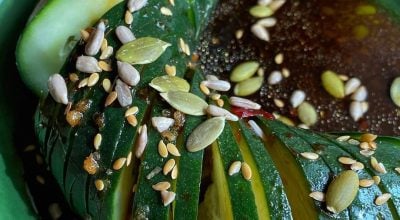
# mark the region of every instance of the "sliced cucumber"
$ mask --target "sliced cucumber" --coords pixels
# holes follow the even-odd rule
[[[59,72],[65,61],[78,40],[80,34],[79,30],[89,27],[99,20],[100,17],[111,8],[123,0],[103,0],[93,1],[71,0],[67,1],[61,0],[51,0],[32,19],[21,36],[16,51],[17,64],[21,77],[27,86],[37,95],[41,96],[47,93],[47,80],[50,75]]]

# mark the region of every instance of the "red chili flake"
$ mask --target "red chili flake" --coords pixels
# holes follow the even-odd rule
[[[241,118],[246,118],[256,116],[262,116],[267,119],[275,119],[273,115],[270,113],[260,109],[260,110],[247,109],[243,108],[236,107],[232,107],[231,110],[231,112]]]

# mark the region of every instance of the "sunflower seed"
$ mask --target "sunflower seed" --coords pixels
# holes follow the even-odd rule
[[[116,59],[123,62],[126,62],[133,65],[136,64],[148,64],[153,62],[158,59],[171,44],[170,44],[159,39],[154,38],[150,37],[144,37],[142,38],[138,38],[132,41],[125,44],[117,51],[116,55]]]
[[[113,48],[112,46],[108,46],[104,51],[103,50],[100,56],[100,59],[103,60],[108,59],[113,53]]]
[[[119,79],[117,79],[115,88],[117,95],[118,101],[123,108],[132,104],[132,94],[127,84],[126,84],[122,81]]]
[[[279,65],[283,63],[284,57],[283,53],[280,53],[276,55],[274,59],[275,63]]]
[[[353,93],[360,87],[361,83],[361,81],[359,79],[354,77],[354,78],[349,79],[346,83],[345,86],[345,95],[349,95]]]
[[[360,154],[366,157],[370,157],[370,156],[374,155],[375,151],[367,150],[362,150],[361,149]]]
[[[188,136],[186,147],[189,152],[194,152],[199,151],[205,148],[215,141],[223,131],[225,123],[225,118],[223,117],[215,117],[209,119],[205,121],[193,130],[189,137]]]
[[[120,26],[118,26],[115,30],[115,32],[118,38],[122,44],[125,44],[132,41],[136,39],[130,28],[127,27],[122,25]]]
[[[166,146],[169,153],[174,156],[178,157],[182,155],[180,154],[179,151],[175,145],[171,143],[168,143]]]
[[[269,8],[274,12],[280,9],[286,2],[286,0],[274,0],[269,4]]]
[[[191,93],[179,91],[170,91],[166,93],[160,93],[161,97],[162,97],[173,107],[177,110],[178,110],[186,114],[197,116],[204,115],[206,109],[208,105],[204,100],[197,96]]]
[[[335,139],[340,142],[344,142],[348,141],[351,137],[347,135],[343,135],[345,136],[340,136],[337,138]]]
[[[300,121],[309,126],[311,126],[318,122],[318,115],[313,105],[305,101],[298,107],[298,116],[300,120]]]
[[[251,120],[249,120],[248,123],[251,128],[255,133],[255,134],[263,140],[266,140],[266,136],[262,129],[261,129],[255,121]]]
[[[165,164],[163,168],[163,174],[166,175],[170,172],[171,172],[174,167],[176,163],[174,159],[169,159]]]
[[[351,95],[352,100],[361,102],[366,100],[368,95],[368,94],[367,90],[365,86],[361,86],[353,93],[352,97]]]
[[[262,77],[253,77],[239,83],[235,85],[234,90],[234,95],[237,96],[248,96],[253,94],[260,90],[263,84],[264,78]]]
[[[238,65],[234,68],[230,75],[230,81],[235,82],[240,82],[245,80],[248,79],[254,75],[259,67],[260,64],[258,62],[254,61],[247,61],[249,62],[245,62]]]
[[[350,116],[351,116],[353,120],[357,122],[363,115],[363,111],[361,102],[356,101],[352,101],[354,102],[351,102],[350,107]]]
[[[98,64],[98,62],[96,59],[96,58],[88,56],[79,56],[77,59],[76,65],[76,69],[81,72],[88,73],[99,72],[103,71],[102,70]]]
[[[250,8],[249,13],[254,17],[258,18],[262,18],[270,16],[274,13],[273,12],[268,6],[259,5],[257,5]]]
[[[251,180],[252,176],[252,172],[251,168],[246,162],[242,162],[241,165],[241,170],[243,177],[247,180]]]
[[[167,206],[175,200],[176,194],[175,192],[167,191],[161,191],[161,195],[162,201],[164,206]]]
[[[128,10],[127,9],[124,16],[124,20],[126,24],[131,25],[133,21],[133,17],[132,13]]]
[[[347,165],[351,165],[357,162],[357,161],[351,158],[347,157],[339,157],[338,161],[343,164]]]
[[[258,24],[253,24],[251,27],[251,32],[259,39],[265,41],[270,41],[270,36],[268,30],[266,29],[262,26]]]
[[[240,39],[243,37],[244,31],[243,29],[240,29],[236,31],[235,34],[235,38],[239,40]]]
[[[157,191],[161,191],[168,190],[171,186],[172,185],[168,182],[164,181],[162,182],[160,182],[156,184],[152,185],[152,188]]]
[[[212,116],[221,116],[226,118],[226,120],[234,121],[238,121],[239,120],[238,117],[227,110],[223,108],[213,105],[209,105],[207,108],[207,113]]]
[[[344,85],[342,80],[338,77],[337,73],[336,73],[332,71],[328,70],[324,72],[323,72],[321,76],[322,84],[323,88],[331,95],[336,98],[342,99],[345,95]]]
[[[98,135],[97,133],[94,139],[94,147],[96,150],[100,150],[99,149],[100,146],[102,141],[102,136],[99,132]]]
[[[252,109],[257,110],[261,109],[261,105],[248,99],[239,97],[237,97],[233,96],[229,98],[229,103],[233,106],[234,106],[247,109]]]
[[[258,20],[256,24],[259,25],[260,25],[265,28],[269,28],[275,26],[277,22],[277,19],[272,17],[267,17],[269,18],[265,18]],[[275,62],[278,64],[282,64],[283,58],[283,56],[278,58],[280,59],[278,60],[281,60],[281,62]],[[275,61],[277,61],[277,57],[275,57]],[[278,54],[278,55],[282,56],[279,54]]]
[[[65,80],[64,79],[60,74],[54,74],[50,76],[48,80],[48,86],[49,92],[52,97],[56,102],[64,104],[68,104],[68,92]]]
[[[389,193],[385,193],[381,195],[376,198],[374,203],[379,206],[383,205],[384,204],[391,198],[391,194]]]
[[[283,78],[282,73],[279,71],[274,71],[269,75],[268,79],[268,83],[271,85],[275,85],[281,82]]]
[[[214,80],[210,81],[202,81],[202,84],[203,82],[205,86],[211,89],[218,91],[228,91],[231,87],[230,83],[228,81],[220,80]]]
[[[127,5],[128,10],[132,13],[139,10],[145,6],[146,6],[147,2],[147,0],[128,0]]]
[[[300,153],[301,156],[307,159],[311,160],[315,160],[319,158],[319,155],[315,153],[311,152],[304,152]]]
[[[117,92],[113,91],[111,92],[110,92],[106,99],[105,103],[105,107],[106,107],[112,104],[117,98]]]
[[[172,65],[170,65],[166,64],[165,67],[165,71],[167,74],[167,75],[171,76],[175,76],[176,74],[176,66]]]
[[[96,85],[99,80],[99,74],[97,73],[92,73],[88,79],[87,84],[88,87],[92,87],[92,86]]]
[[[229,176],[231,176],[239,172],[241,168],[241,163],[240,161],[236,161],[232,163],[229,168],[228,172]]]
[[[359,188],[359,179],[357,173],[349,170],[341,172],[329,185],[326,195],[326,205],[328,210],[333,213],[338,213],[344,210],[352,203],[356,196]]]
[[[292,94],[290,98],[291,105],[295,108],[296,108],[301,104],[303,103],[306,97],[306,95],[304,91],[300,90],[295,90]]]
[[[162,171],[162,168],[157,166],[157,167],[154,168],[150,173],[146,175],[146,179],[149,180],[151,179],[156,175]]]
[[[122,157],[118,159],[113,163],[113,169],[115,170],[119,170],[124,166],[126,162],[126,158],[124,157]]]
[[[168,16],[172,16],[173,15],[172,11],[168,8],[164,7],[161,7],[160,10],[161,14]]]
[[[362,135],[361,134],[360,141],[365,142],[372,142],[376,140],[378,136],[374,134],[368,133],[366,133]]]
[[[138,121],[135,115],[131,114],[131,115],[126,116],[126,119],[129,124],[134,127],[136,127],[138,123]]]
[[[136,106],[134,106],[130,108],[125,112],[125,117],[129,116],[130,115],[135,115],[139,112],[139,108]]]
[[[163,117],[152,117],[152,119],[151,119],[153,127],[156,128],[159,133],[163,132],[169,129],[175,122],[175,120],[171,118]]]
[[[160,140],[158,146],[158,153],[159,153],[161,157],[166,158],[168,157],[168,151],[166,146],[163,140]]]
[[[400,77],[396,77],[398,78],[395,78],[391,85],[390,90],[390,96],[393,102],[396,106],[400,107]]]
[[[313,192],[312,192],[308,195],[312,198],[317,201],[324,202],[325,200],[325,194],[322,192],[315,191]]]
[[[105,29],[106,29],[104,21],[100,21],[96,28],[91,34],[85,47],[85,53],[90,56],[92,56],[96,55],[99,51],[101,47],[104,36]]]
[[[184,79],[176,76],[163,75],[165,76],[160,76],[153,79],[152,80],[149,85],[156,90],[160,92],[179,91],[185,92],[189,92],[190,88],[190,87],[189,83]]]
[[[148,142],[147,126],[146,124],[142,126],[139,129],[139,135],[136,146],[135,156],[138,158],[140,158],[142,155],[146,147]]]
[[[362,187],[367,188],[372,186],[373,184],[374,186],[375,181],[371,179],[363,179],[359,180],[359,186]]]
[[[105,186],[104,183],[104,181],[99,179],[98,179],[96,180],[95,181],[95,186],[98,191],[103,191]]]
[[[175,166],[174,167],[171,172],[171,179],[177,179],[178,174],[179,170],[178,172],[178,166],[177,165]]]
[[[140,79],[140,75],[136,68],[135,68],[131,65],[129,63],[117,61],[118,71],[119,76],[127,85],[131,86],[135,86],[139,83]]]

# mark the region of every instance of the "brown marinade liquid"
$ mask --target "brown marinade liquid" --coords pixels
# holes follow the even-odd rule
[[[290,76],[277,85],[270,86],[265,82],[260,92],[250,97],[262,104],[264,109],[271,112],[276,112],[290,118],[298,123],[296,110],[291,107],[289,100],[291,94],[295,89],[300,89],[306,92],[308,101],[316,107],[319,114],[319,122],[311,128],[320,131],[348,131],[352,130],[367,131],[379,134],[396,135],[400,134],[399,110],[390,99],[389,90],[391,82],[396,76],[400,76],[400,29],[398,23],[381,8],[368,1],[358,0],[339,0],[335,1],[325,0],[289,1],[272,16],[278,19],[276,26],[268,29],[271,37],[271,42],[265,42],[258,39],[250,32],[251,25],[257,21],[248,12],[250,7],[256,5],[257,1],[221,0],[212,21],[204,35],[198,51],[205,74],[214,74],[226,79],[234,66],[244,61],[253,60],[259,61],[265,69],[265,79],[273,70],[280,70],[284,67],[290,70]],[[359,122],[354,122],[349,113],[350,95],[342,100],[338,100],[329,95],[321,86],[320,74],[326,70],[332,70],[336,73],[359,78],[368,91],[369,110]],[[363,15],[356,12],[364,6],[376,8],[376,14]],[[284,62],[280,65],[275,64],[274,58],[277,53],[284,53]],[[286,103],[283,108],[276,107],[273,101],[274,97],[281,99]],[[244,36],[239,41],[235,37],[235,32],[239,29],[244,29]]]

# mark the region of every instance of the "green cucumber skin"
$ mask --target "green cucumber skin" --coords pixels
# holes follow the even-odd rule
[[[247,127],[243,121],[239,121],[239,127],[241,132],[241,136],[244,138],[248,145],[257,166],[257,171],[252,172],[259,172],[265,191],[265,196],[267,199],[269,207],[270,217],[272,219],[291,219],[291,210],[282,182],[281,178],[278,171],[260,139]]]
[[[374,185],[368,188],[360,188],[357,196],[349,208],[348,206],[349,216],[358,216],[365,219],[375,218],[376,216],[380,216],[384,219],[390,219],[392,215],[388,207],[382,206],[377,206],[372,203],[376,197],[376,195],[380,195],[381,191],[378,186]],[[321,155],[325,162],[331,169],[338,168],[342,170],[348,169],[337,161],[340,156],[353,157],[346,150],[339,147],[332,142],[322,137],[317,134],[301,129],[289,128],[297,135],[303,139],[308,142],[313,146],[316,146],[324,152]],[[372,176],[369,170],[361,170],[357,172],[360,179],[366,178],[371,179],[373,175]],[[339,171],[334,174],[337,175]]]
[[[217,153],[220,154],[221,161],[216,161],[215,162],[213,158],[213,163],[222,163],[222,167],[224,168],[224,172],[225,176],[219,178],[225,178],[228,185],[229,195],[225,195],[231,197],[232,211],[235,219],[258,219],[258,215],[253,192],[252,187],[249,181],[245,180],[241,174],[230,176],[227,173],[231,164],[235,161],[244,161],[240,153],[240,149],[235,139],[232,134],[232,130],[229,123],[225,123],[225,127],[223,131],[216,141],[217,144],[211,146]]]

